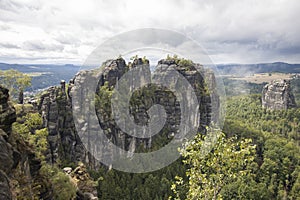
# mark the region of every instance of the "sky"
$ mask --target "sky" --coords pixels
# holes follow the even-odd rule
[[[300,11],[300,1],[296,0],[195,0],[105,0],[47,0],[0,0],[0,62],[13,63],[76,64],[83,64],[92,51],[104,42],[117,35],[125,32],[143,28],[159,28],[178,32],[196,41],[207,53],[213,63],[256,63],[277,62],[300,63]]]

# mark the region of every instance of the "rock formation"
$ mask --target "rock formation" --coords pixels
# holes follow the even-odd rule
[[[43,119],[44,127],[47,127],[48,131],[48,135],[49,153],[47,156],[48,161],[51,163],[57,163],[58,159],[65,161],[67,163],[72,161],[74,162],[82,160],[85,160],[86,153],[83,146],[80,141],[76,133],[76,129],[73,121],[72,110],[72,106],[67,92],[63,83],[61,87],[50,87],[40,96],[38,108],[40,111]]]
[[[32,106],[18,105],[20,107],[17,114],[15,109],[11,104],[9,100],[9,94],[7,89],[0,86],[0,145],[0,200],[25,199],[54,199],[53,192],[53,188],[49,180],[48,174],[41,172],[42,162],[37,156],[33,146],[26,141],[21,134],[15,131],[12,131],[12,124],[17,121],[22,121],[22,117],[31,112],[35,112]],[[89,175],[82,164],[77,170],[74,170],[74,176],[82,172],[82,173],[77,183],[77,195],[76,199],[81,200],[87,200],[98,199],[94,183],[89,176]]]
[[[71,181],[76,185],[77,191],[77,199],[88,200],[98,200],[97,193],[97,187],[96,189],[97,183],[94,181],[93,181],[88,172],[84,164],[83,163],[79,163],[79,166],[74,169],[74,170],[70,167],[66,167],[62,170],[71,178]]]
[[[16,116],[15,109],[11,106],[9,104],[9,96],[8,91],[7,89],[0,86],[0,140],[0,164],[1,162],[0,169],[0,199],[6,200],[7,199],[12,199],[12,195],[10,186],[9,181],[9,176],[11,175],[12,171],[15,166],[14,162],[17,162],[18,158],[14,161],[14,150],[12,146],[9,142],[9,137],[11,129],[11,124],[16,120]]]
[[[37,185],[41,182],[35,180],[39,179],[38,172],[41,166],[41,162],[36,158],[33,150],[17,135],[13,134],[11,130],[12,126],[12,123],[16,121],[16,112],[13,106],[10,104],[8,90],[0,86],[0,149],[0,191],[0,199],[3,200],[10,199],[14,199],[16,194],[19,192],[16,189],[18,183],[19,185],[19,180],[28,181],[27,184],[33,184],[36,181]],[[46,191],[42,190],[46,195]],[[11,192],[14,191],[14,194]]]
[[[0,86],[0,106],[1,104],[0,111],[0,129],[4,130],[4,131],[9,133],[11,128],[11,124],[16,121],[16,114],[15,110],[9,103],[9,93],[8,89],[4,88],[5,87]]]
[[[119,58],[118,59],[106,61],[103,65],[102,72],[97,69],[86,71],[81,71],[71,80],[67,86],[63,81],[60,87],[51,87],[41,95],[38,107],[44,121],[44,126],[48,128],[49,132],[48,143],[49,141],[50,149],[48,160],[54,163],[59,159],[74,162],[82,161],[90,168],[96,168],[100,165],[89,152],[84,148],[78,135],[76,128],[82,130],[86,130],[88,126],[97,126],[94,124],[88,124],[80,120],[75,123],[79,125],[75,128],[72,112],[84,113],[82,106],[74,106],[74,93],[85,94],[86,92],[85,87],[94,81],[98,83],[96,91],[96,101],[101,104],[95,107],[98,119],[97,122],[101,127],[109,139],[116,145],[130,152],[143,151],[146,149],[151,149],[155,140],[161,140],[166,137],[165,143],[175,135],[180,121],[180,105],[174,94],[166,88],[152,85],[148,85],[132,94],[136,96],[130,103],[129,111],[133,117],[136,124],[144,125],[149,123],[148,109],[155,104],[160,104],[165,108],[167,116],[167,121],[160,134],[156,137],[143,139],[134,137],[123,132],[116,124],[116,122],[111,115],[110,101],[99,97],[101,92],[108,95],[111,90],[118,85],[120,79],[129,69],[138,67],[141,65],[148,67],[148,70],[133,80],[135,82],[141,82],[146,80],[150,72],[149,62],[139,58],[126,66],[125,59]],[[218,113],[212,113],[212,106],[218,108],[219,100],[215,90],[215,79],[212,73],[206,70],[200,65],[192,63],[188,65],[181,65],[175,60],[168,59],[159,61],[153,76],[154,80],[156,75],[165,73],[170,68],[176,69],[192,86],[200,104],[199,112],[201,113],[199,131],[203,131],[205,126],[217,119]],[[95,147],[94,151],[101,151],[101,147]],[[88,102],[85,98],[81,102]],[[100,90],[106,88],[104,92]],[[90,138],[92,133],[88,133]],[[204,83],[208,80],[208,84]]]
[[[262,93],[262,107],[267,109],[274,110],[282,110],[296,107],[294,96],[292,93],[291,89],[290,82],[286,80],[275,80],[270,83],[264,86]]]

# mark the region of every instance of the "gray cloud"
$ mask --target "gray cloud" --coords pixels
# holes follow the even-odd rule
[[[60,44],[51,44],[43,43],[42,41],[36,40],[32,40],[34,41],[27,41],[23,43],[22,47],[27,50],[32,51],[60,51],[64,50],[64,46]]]
[[[0,3],[0,9],[3,10],[10,11],[14,11],[24,6],[22,6],[22,5],[13,1],[7,0],[1,0]]]
[[[69,34],[70,35],[64,34],[60,34],[54,39],[60,43],[66,45],[73,45],[78,46],[80,44],[80,40],[79,39],[74,37],[73,35]]]
[[[151,27],[168,29],[181,32],[195,40],[204,47],[215,63],[228,63],[240,62],[244,63],[271,62],[281,60],[287,62],[300,62],[300,39],[299,35],[300,29],[296,19],[300,18],[300,2],[296,0],[247,0],[243,1],[237,0],[230,0],[226,1],[218,0],[207,1],[201,0],[193,0],[189,1],[181,0],[160,0],[146,1],[142,3],[136,0],[119,1],[115,0],[109,1],[99,1],[89,0],[85,1],[59,0],[45,1],[25,0],[0,0],[0,24],[1,36],[0,41],[2,50],[14,51],[13,47],[8,45],[12,40],[16,46],[22,47],[22,50],[15,48],[15,54],[31,52],[50,51],[60,52],[62,57],[71,58],[76,57],[83,62],[92,50],[105,40],[119,33],[139,28]],[[174,38],[174,45],[181,46],[181,41]],[[147,46],[147,38],[145,34],[145,42]]]
[[[7,43],[0,43],[0,47],[11,49],[19,49],[20,47],[18,45]]]
[[[10,26],[6,24],[1,24],[0,26],[0,30],[6,31],[10,29]]]
[[[283,48],[278,49],[278,53],[285,55],[296,54],[296,55],[300,55],[300,45],[298,46],[291,46]]]

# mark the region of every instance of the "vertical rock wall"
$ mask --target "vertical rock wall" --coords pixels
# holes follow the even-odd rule
[[[71,80],[67,86],[62,82],[61,86],[49,88],[41,97],[39,103],[39,108],[44,120],[44,126],[48,128],[49,132],[48,140],[50,145],[48,160],[55,163],[59,160],[65,160],[74,162],[83,161],[89,168],[96,168],[99,164],[86,150],[78,137],[73,118],[72,109],[84,109],[79,107],[72,108],[72,90],[84,94],[86,93],[84,87],[78,87],[78,85],[85,84],[92,80],[96,71],[93,70],[89,71],[81,71]],[[144,125],[148,123],[149,119],[147,112],[150,107],[155,104],[160,104],[165,108],[167,115],[167,121],[162,131],[162,136],[155,138],[139,139],[131,136],[123,132],[117,125],[111,114],[110,106],[95,107],[99,123],[107,136],[114,144],[130,152],[141,151],[152,148],[156,140],[162,142],[162,137],[167,138],[165,142],[176,134],[177,128],[180,122],[180,106],[174,94],[166,88],[150,85],[134,93],[136,97],[137,101],[130,101],[130,113],[137,124]],[[206,70],[200,65],[192,64],[192,66],[181,66],[174,60],[160,60],[153,75],[153,80],[157,74],[165,73],[171,67],[177,70],[192,86],[199,102],[200,106],[199,110],[201,115],[199,131],[203,131],[205,126],[210,124],[216,117],[218,113],[211,114],[212,110],[212,106],[218,107],[219,102],[218,97],[214,90],[215,84],[215,79],[212,73]],[[139,67],[142,64],[148,66],[148,73],[150,74],[149,62],[141,59],[134,60],[133,63],[126,65],[124,59],[120,58],[115,60],[109,60],[104,63],[103,70],[99,76],[97,76],[98,88],[96,93],[99,95],[99,89],[107,84],[108,88],[112,88],[118,84],[120,78],[131,68]],[[79,120],[79,129],[87,129],[83,120],[81,125]],[[147,75],[137,77],[135,81],[143,81]],[[101,147],[95,147],[93,151],[101,151]],[[208,84],[204,83],[206,79],[210,82]],[[100,103],[104,103],[100,98]],[[83,103],[86,100],[82,99]]]
[[[267,109],[274,110],[282,110],[291,108],[296,107],[294,96],[291,91],[291,89],[290,82],[286,80],[276,80],[264,86],[262,93],[262,107]]]
[[[16,120],[16,116],[15,109],[11,106],[9,104],[9,98],[8,89],[4,88],[5,87],[0,86],[0,164],[0,199],[7,200],[12,199],[12,195],[8,177],[12,172],[13,167],[14,163],[14,158],[13,154],[14,150],[12,146],[9,142],[9,137],[12,123]]]
[[[12,105],[9,100],[9,94],[7,89],[0,86],[0,152],[0,200],[6,200],[15,199],[13,191],[16,189],[21,190],[24,185],[20,185],[18,189],[12,182],[17,183],[21,179],[20,175],[24,176],[24,181],[28,181],[26,187],[32,187],[33,184],[39,177],[39,170],[41,166],[41,163],[39,159],[37,159],[33,150],[28,144],[24,142],[23,138],[18,135],[18,133],[13,133],[11,129],[12,129],[12,125],[16,120],[16,113],[15,109]],[[46,194],[48,191],[42,191]],[[40,181],[36,181],[38,183]]]

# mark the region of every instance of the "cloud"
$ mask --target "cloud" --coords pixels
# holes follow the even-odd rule
[[[0,43],[0,47],[11,49],[18,49],[21,48],[17,45],[9,43]]]
[[[59,35],[55,37],[55,40],[60,43],[66,45],[76,45],[74,46],[80,45],[80,39],[73,36],[74,35],[64,33],[60,33]]]
[[[22,44],[24,45],[22,45],[25,50],[34,51],[60,51],[64,50],[64,46],[60,44],[48,44],[43,42],[39,40],[34,40],[30,41],[27,41]]]
[[[23,50],[1,46],[1,51],[7,51],[16,55],[21,52],[25,55],[34,51],[38,56],[39,52],[54,51],[72,62],[83,62],[86,58],[100,43],[117,34],[135,29],[150,27],[167,29],[178,31],[195,40],[203,46],[211,57],[213,61],[218,63],[227,62],[240,62],[244,63],[271,62],[280,59],[287,62],[300,62],[300,55],[299,51],[300,41],[299,33],[300,29],[296,19],[300,18],[300,2],[296,0],[267,0],[263,1],[255,0],[230,0],[226,1],[218,0],[205,1],[201,0],[155,0],[142,2],[135,0],[119,1],[115,0],[107,1],[89,0],[85,1],[73,0],[58,0],[46,1],[24,0],[0,0],[0,44],[9,44],[13,41],[14,45],[24,48]],[[181,45],[175,38],[174,43]],[[14,63],[14,58],[10,61]]]

